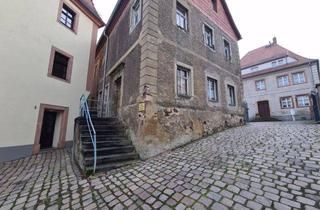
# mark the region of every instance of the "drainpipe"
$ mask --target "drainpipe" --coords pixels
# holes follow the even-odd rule
[[[109,41],[108,37],[105,32],[107,31],[105,30],[104,29],[103,36],[105,36],[106,40],[105,47],[104,62],[103,67],[103,83],[102,96],[101,111],[101,115],[103,118],[104,114],[104,109],[107,107],[104,107],[105,101],[105,92],[106,76],[107,61],[108,55],[108,49]]]

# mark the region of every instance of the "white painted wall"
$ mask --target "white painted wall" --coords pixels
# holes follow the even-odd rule
[[[306,94],[310,94],[315,87],[312,78],[312,73],[308,64],[304,66],[290,69],[285,71],[281,71],[269,74],[262,75],[246,79],[243,79],[244,97],[248,104],[249,108],[249,115],[250,119],[256,118],[255,117],[258,112],[258,108],[257,101],[269,101],[271,116],[277,117],[278,116],[283,116],[290,115],[290,109],[281,109],[280,104],[280,97],[292,96],[294,101],[295,107],[294,111],[298,114],[305,113],[310,113],[309,108],[297,108],[297,105],[295,97],[297,95]],[[296,85],[292,85],[292,73],[304,71],[306,73],[307,83],[303,84]],[[288,74],[291,85],[287,87],[278,88],[277,83],[277,76],[285,75],[283,74]],[[266,90],[262,91],[257,91],[255,87],[255,81],[259,80],[264,79],[266,83]]]
[[[40,103],[69,107],[69,112],[67,133],[66,140],[73,140],[73,129],[74,119],[79,115],[79,101],[81,94],[85,92],[91,42],[93,24],[91,20],[86,16],[75,6],[72,8],[80,14],[77,34],[73,33],[61,24],[57,22],[59,0],[34,0],[30,1],[22,0],[2,0],[0,10],[0,58],[1,62],[0,67],[1,71],[0,82],[0,99],[1,103],[0,120],[0,130],[1,136],[0,147],[14,146],[19,145],[32,145],[34,142],[36,127]],[[74,56],[71,84],[54,79],[47,76],[50,53],[52,45]],[[67,0],[68,3],[72,5],[71,1]]]

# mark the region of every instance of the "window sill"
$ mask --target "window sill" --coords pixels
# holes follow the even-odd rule
[[[208,102],[213,103],[219,103],[219,101],[217,100],[208,99]]]
[[[193,97],[189,95],[178,95],[176,96],[180,99],[190,99]]]
[[[63,79],[50,74],[46,75],[50,78],[58,80],[65,83],[71,84],[71,83],[70,79]]]
[[[58,20],[56,21],[60,24],[66,29],[72,32],[76,35],[77,35],[77,32],[74,26],[74,29],[72,29],[68,27],[62,23]]]

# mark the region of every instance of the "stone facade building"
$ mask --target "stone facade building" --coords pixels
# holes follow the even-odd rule
[[[74,119],[79,116],[79,102],[82,94],[89,94],[93,84],[96,42],[98,28],[104,25],[91,0],[51,0],[47,1],[41,0],[28,1],[12,0],[3,0],[0,9],[0,34],[1,46],[0,50],[1,64],[0,89],[1,110],[0,129],[1,136],[0,147],[0,162],[39,153],[41,149],[56,148],[63,148],[67,142],[73,140]]]
[[[278,44],[275,37],[272,43],[249,52],[241,60],[242,75],[244,91],[244,100],[248,103],[249,111],[249,117],[251,120],[259,118],[267,119],[272,118],[280,120],[309,120],[313,118],[314,112],[311,97],[311,93],[316,90],[316,85],[320,84],[319,75],[319,61],[314,59],[308,59],[294,53]]]
[[[101,113],[104,117],[116,116],[122,120],[128,128],[129,135],[141,157],[147,158],[226,128],[243,124],[242,95],[239,54],[237,41],[242,38],[235,25],[225,0],[202,0],[119,0],[114,11],[98,44],[96,65],[97,69],[97,97],[100,101]],[[102,52],[107,49],[106,53]]]

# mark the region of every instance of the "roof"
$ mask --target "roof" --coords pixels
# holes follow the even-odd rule
[[[274,38],[272,43],[268,45],[258,48],[247,53],[241,60],[241,69],[245,69],[251,67],[264,63],[278,59],[286,57],[291,57],[297,60],[297,62],[291,63],[286,64],[281,66],[278,66],[260,71],[255,72],[241,76],[244,78],[246,78],[272,72],[279,71],[285,69],[303,65],[312,62],[317,62],[317,60],[316,59],[312,59],[306,58],[295,53],[283,47],[277,43],[277,39],[275,38]]]
[[[83,12],[87,14],[89,18],[93,20],[99,27],[102,27],[104,24],[104,22],[98,13],[96,9],[92,0],[71,0],[75,5],[79,7],[79,8],[84,10]]]
[[[221,0],[222,4],[224,8],[229,21],[230,21],[231,26],[233,29],[239,41],[240,40],[242,39],[242,37],[235,23],[230,11],[228,6],[225,0]]]
[[[118,0],[114,9],[106,25],[105,31],[104,31],[106,35],[109,35],[112,31],[122,13],[130,1],[131,0]],[[221,2],[226,13],[226,15],[230,23],[232,28],[234,31],[236,35],[238,40],[242,39],[241,35],[233,19],[230,11],[225,0],[221,0]],[[106,37],[102,35],[99,40],[98,42],[98,46],[97,50],[99,50],[106,40],[105,41]]]

